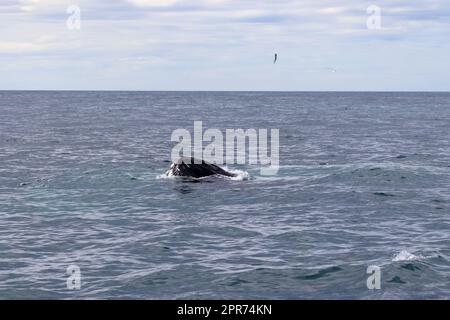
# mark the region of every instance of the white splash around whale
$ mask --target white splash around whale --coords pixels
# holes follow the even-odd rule
[[[246,181],[250,179],[250,174],[246,171],[234,169],[231,170],[226,167],[225,168],[221,168],[227,171],[236,175],[235,177],[230,177],[219,175],[216,176],[218,177],[234,181]],[[161,179],[179,179],[184,177],[182,177],[173,175],[173,173],[169,171],[167,172],[156,176],[156,179],[160,180]],[[209,177],[197,178],[199,180],[207,178],[211,178],[211,176],[207,176]]]

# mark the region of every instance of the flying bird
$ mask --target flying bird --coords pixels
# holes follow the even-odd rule
[[[274,60],[274,64],[277,62],[278,58],[278,54],[276,53],[275,52]]]

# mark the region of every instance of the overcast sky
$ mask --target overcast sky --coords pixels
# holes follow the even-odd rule
[[[21,0],[0,0],[0,89],[133,90],[289,90],[298,91],[321,90],[373,90],[450,91],[450,2],[446,0],[333,1],[255,0]],[[81,30],[67,28],[67,20],[70,15],[66,11],[70,5],[77,5],[81,10]],[[381,28],[367,28],[367,7],[375,5],[381,8]],[[275,51],[279,56],[277,64],[272,64]]]

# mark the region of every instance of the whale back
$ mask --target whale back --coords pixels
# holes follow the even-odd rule
[[[236,177],[236,174],[230,173],[225,170],[214,164],[209,163],[203,160],[202,159],[201,164],[199,160],[196,161],[194,158],[182,158],[177,162],[172,164],[169,170],[166,174],[169,175],[184,177],[200,178],[205,177],[216,175],[220,175],[230,177]]]

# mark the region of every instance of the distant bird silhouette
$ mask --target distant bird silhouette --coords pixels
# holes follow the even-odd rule
[[[276,53],[275,52],[274,60],[274,64],[277,62],[278,58],[278,54]]]

